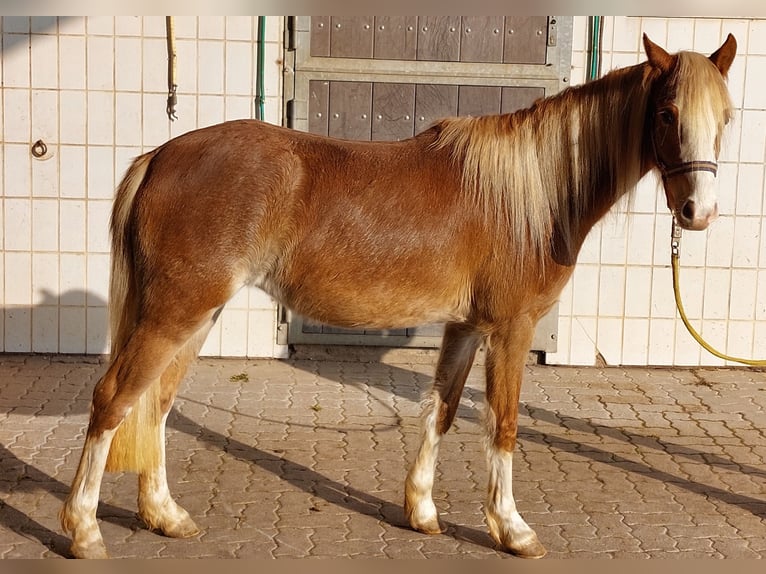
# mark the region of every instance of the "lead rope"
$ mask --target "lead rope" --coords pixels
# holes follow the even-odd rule
[[[671,255],[673,286],[676,305],[683,323],[688,331],[697,342],[705,349],[712,354],[722,359],[747,365],[754,366],[766,366],[766,360],[749,359],[733,357],[720,352],[707,343],[695,329],[691,325],[685,313],[682,303],[680,293],[680,242],[682,233],[682,229],[673,217],[671,240]]]

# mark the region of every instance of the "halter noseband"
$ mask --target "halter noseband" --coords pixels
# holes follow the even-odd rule
[[[697,171],[704,171],[712,173],[715,177],[717,174],[717,163],[712,161],[696,160],[679,163],[668,166],[659,158],[655,147],[655,159],[664,180],[667,180],[673,177],[684,174]]]

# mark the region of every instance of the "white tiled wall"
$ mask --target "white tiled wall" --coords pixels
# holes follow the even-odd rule
[[[178,92],[177,120],[171,123],[165,114],[167,91],[167,57],[165,17],[0,17],[2,36],[0,115],[2,177],[0,181],[0,332],[0,352],[105,353],[108,349],[106,306],[109,268],[108,218],[114,189],[132,158],[186,131],[230,119],[255,116],[257,17],[176,17]],[[203,354],[224,355],[281,356],[287,351],[276,344],[276,312],[273,302],[259,290],[244,290],[228,306],[204,347]],[[281,46],[283,18],[270,16],[266,21],[266,121],[281,123]],[[29,147],[39,138],[48,145],[48,156],[33,160]]]
[[[766,63],[766,19],[660,18],[614,16],[605,18],[603,72],[644,60],[640,37],[645,31],[651,39],[672,51],[689,48],[709,54],[721,45],[730,31],[738,38],[738,55],[730,73],[729,87],[738,114],[725,140],[719,172],[721,217],[705,232],[685,232],[682,240],[681,263],[682,298],[691,323],[717,348],[734,356],[766,358],[766,288],[760,280],[766,278],[766,206],[764,202],[764,152],[766,137],[766,99],[763,88]],[[546,356],[549,363],[593,365],[599,354],[608,364],[719,365],[725,362],[700,349],[677,318],[673,299],[669,251],[670,217],[657,181],[650,175],[641,183],[629,208],[624,205],[596,227],[588,237],[572,279],[562,294],[559,329],[559,352]],[[572,80],[574,84],[585,82],[587,55],[587,17],[575,17]]]
[[[0,183],[0,351],[83,353],[104,353],[107,349],[108,216],[113,189],[133,157],[186,131],[228,119],[254,116],[256,17],[175,17],[178,59],[178,120],[170,123],[165,114],[167,60],[164,17],[2,17],[0,116],[2,177]],[[682,244],[682,294],[689,317],[702,334],[728,353],[766,357],[766,221],[763,195],[766,140],[766,92],[761,88],[766,71],[766,19],[658,18],[612,16],[605,19],[603,71],[643,61],[641,33],[671,50],[690,49],[712,52],[731,30],[737,37],[740,51],[731,72],[730,87],[738,115],[726,139],[719,171],[721,217],[708,232],[685,233]],[[559,352],[547,355],[549,363],[594,364],[598,355],[609,364],[719,364],[723,362],[701,350],[683,328],[674,309],[669,262],[670,217],[657,181],[650,176],[641,184],[628,208],[624,204],[595,228],[584,245],[576,271],[560,298]],[[272,300],[253,288],[239,293],[229,304],[203,347],[203,354],[231,356],[282,356],[287,350],[276,344],[276,310]],[[281,17],[268,17],[267,22],[266,77],[266,120],[281,123]],[[575,17],[572,84],[584,82],[587,57],[587,17]],[[29,146],[39,138],[49,145],[47,160],[32,159]]]

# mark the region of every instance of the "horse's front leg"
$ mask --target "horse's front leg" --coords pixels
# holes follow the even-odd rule
[[[432,490],[439,447],[443,434],[447,432],[453,422],[465,382],[471,368],[475,354],[481,342],[481,335],[468,325],[452,323],[446,326],[439,359],[437,364],[433,388],[426,400],[423,415],[421,444],[414,463],[407,476],[405,484],[405,513],[412,528],[425,533],[433,534],[443,532],[432,496]]]
[[[488,495],[485,512],[490,534],[494,540],[506,550],[520,557],[539,558],[545,555],[546,551],[534,532],[521,517],[517,509],[512,489],[512,470],[513,452],[516,442],[518,426],[518,405],[525,361],[530,348],[534,332],[534,322],[525,315],[506,325],[500,326],[491,333],[488,339],[486,367],[487,433],[487,453],[489,470]]]

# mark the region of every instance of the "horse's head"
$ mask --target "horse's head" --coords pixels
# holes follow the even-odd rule
[[[736,51],[736,39],[730,34],[724,44],[708,58],[697,53],[687,52],[671,55],[644,36],[644,45],[649,62],[656,74],[648,109],[647,128],[649,132],[654,160],[662,175],[668,206],[681,227],[692,230],[704,230],[718,215],[716,184],[717,164],[722,133],[732,114],[732,108],[725,80]]]

